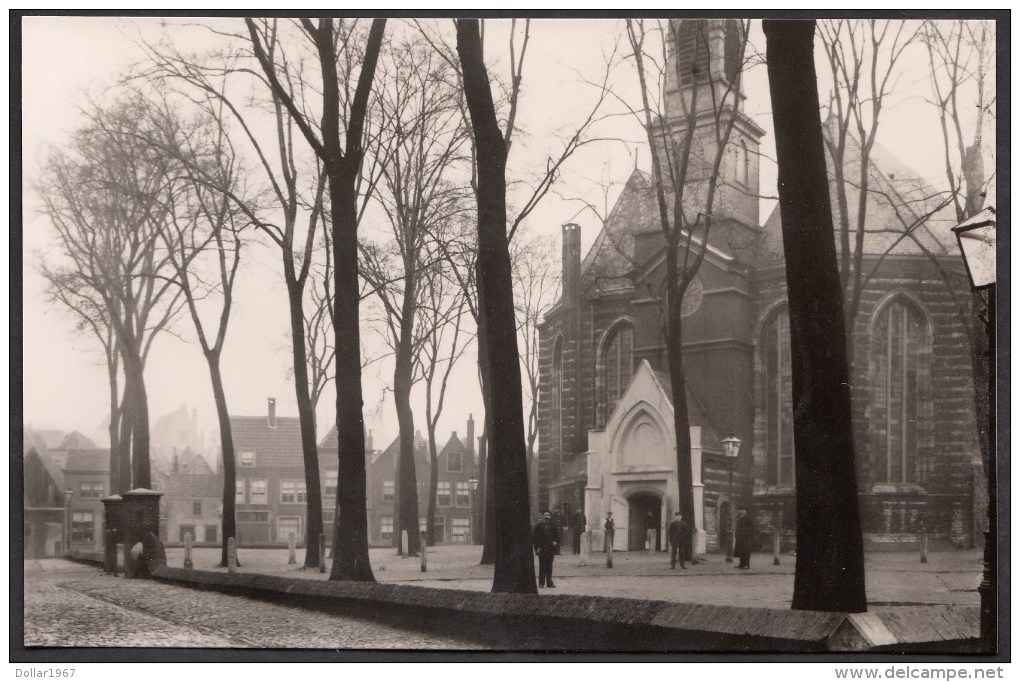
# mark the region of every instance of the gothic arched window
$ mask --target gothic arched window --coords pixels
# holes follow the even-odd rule
[[[551,406],[552,418],[551,422],[552,434],[552,467],[554,474],[560,471],[562,460],[562,411],[564,380],[562,357],[562,339],[558,338],[555,343],[553,354],[551,381]]]
[[[931,341],[927,323],[918,307],[903,296],[895,298],[881,309],[875,319],[873,343],[872,410],[871,426],[874,450],[874,481],[890,483],[914,483],[919,481],[919,453],[930,445],[931,432],[930,357]]]
[[[771,315],[763,328],[761,343],[761,361],[764,372],[764,409],[765,421],[766,483],[772,485],[792,485],[794,481],[794,455],[791,357],[790,352],[790,331],[788,310],[785,306]]]
[[[633,327],[628,323],[624,322],[613,327],[604,341],[599,359],[599,382],[602,394],[600,402],[600,426],[604,426],[618,403],[633,372]]]

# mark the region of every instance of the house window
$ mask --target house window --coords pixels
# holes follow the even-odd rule
[[[469,507],[471,502],[469,486],[467,482],[455,482],[455,506],[460,507]]]
[[[277,542],[289,543],[291,535],[293,535],[295,542],[302,542],[303,538],[302,531],[302,517],[277,517]]]
[[[306,489],[305,480],[281,480],[280,485],[280,502],[293,504],[298,503],[304,503],[306,500]]]
[[[393,517],[389,516],[380,517],[380,538],[384,541],[391,541],[393,537]]]
[[[468,543],[470,540],[470,519],[467,517],[452,517],[452,541],[456,543]]]
[[[790,333],[788,309],[784,307],[770,317],[763,330],[761,363],[764,369],[764,398],[763,402],[766,428],[765,443],[767,470],[766,482],[771,485],[794,485],[794,457],[792,389],[792,374],[790,356]]]
[[[235,504],[245,504],[245,479],[241,478],[237,478],[235,481]]]
[[[83,481],[80,485],[80,497],[84,499],[89,498],[93,499],[103,497],[105,493],[105,485],[103,482],[87,481]]]
[[[460,451],[452,451],[447,454],[447,468],[448,472],[461,472],[463,469],[463,453]]]
[[[445,517],[441,515],[437,514],[434,519],[434,544],[442,544],[445,539]]]
[[[324,526],[329,526],[333,524],[335,515],[335,509],[331,508],[327,509],[323,509],[322,516]]]
[[[218,525],[205,525],[204,530],[204,542],[213,543],[218,541]]]
[[[95,536],[95,521],[93,512],[72,512],[71,543],[90,543],[94,542]]]
[[[873,437],[875,481],[890,483],[911,483],[919,481],[919,454],[931,445],[932,431],[932,409],[930,385],[930,358],[931,340],[926,322],[917,307],[906,299],[900,297],[894,299],[878,313],[875,323],[873,347],[872,410],[871,429]]]
[[[390,480],[383,480],[383,501],[393,501],[395,497],[395,486],[394,481]]]
[[[202,516],[202,501],[193,501],[192,506],[192,516]]]
[[[602,393],[600,426],[604,426],[612,414],[622,395],[633,372],[633,329],[629,322],[613,327],[604,343],[600,359],[600,388]]]
[[[424,533],[427,529],[427,516],[420,516],[419,521],[420,531]]]
[[[267,488],[267,479],[263,478],[254,479],[250,479],[250,504],[261,504],[263,505],[268,503]]]
[[[326,470],[324,475],[325,485],[324,493],[328,496],[336,496],[338,484],[338,470]]]
[[[237,511],[235,516],[237,523],[267,523],[269,520],[269,511],[256,511],[244,510],[242,511]]]
[[[553,354],[551,382],[551,397],[552,463],[553,473],[557,474],[560,470],[562,462],[562,415],[563,385],[562,338],[557,338]]]
[[[446,507],[451,506],[451,486],[449,481],[441,481],[437,483],[437,506]]]
[[[189,536],[192,541],[196,541],[195,529],[195,525],[183,525],[183,524],[179,526],[179,542],[185,542]]]
[[[241,467],[248,468],[255,466],[255,452],[251,450],[242,450],[239,454],[239,462]]]

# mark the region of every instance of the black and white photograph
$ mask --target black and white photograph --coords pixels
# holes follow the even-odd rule
[[[996,244],[998,216],[1008,216],[1008,117],[997,119],[999,93],[1008,98],[1009,12],[772,14],[615,12],[347,13],[346,19],[302,12],[11,12],[11,137],[11,663],[47,677],[76,662],[639,661],[829,663],[811,677],[939,677],[945,664],[972,678],[1001,678],[1009,655],[1009,237]]]

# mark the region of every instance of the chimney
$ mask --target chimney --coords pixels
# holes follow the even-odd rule
[[[581,261],[580,248],[580,226],[574,223],[567,223],[562,226],[562,295],[561,299],[565,305],[574,306],[579,303],[580,283],[580,265]]]
[[[474,461],[474,453],[475,449],[474,444],[474,424],[473,415],[469,413],[469,418],[467,422],[466,439],[466,447],[469,454],[471,455],[472,461]]]
[[[173,448],[172,469],[172,474],[179,474],[179,460],[176,447]]]
[[[365,440],[365,446],[366,452],[373,453],[373,435],[370,429],[367,436]]]
[[[271,397],[268,400],[268,426],[271,430],[276,428],[276,411],[275,398]]]

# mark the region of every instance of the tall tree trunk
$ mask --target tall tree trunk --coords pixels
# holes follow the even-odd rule
[[[342,154],[340,140],[340,98],[332,27],[323,20],[317,38],[323,81],[323,107],[322,116],[323,162],[327,171],[333,239],[335,315],[337,432],[338,436],[337,547],[330,580],[375,581],[369,560],[368,543],[366,464],[359,309],[357,179],[362,161],[361,131],[385,27],[385,19],[374,19],[370,30],[358,85],[351,107],[347,154]]]
[[[497,549],[494,516],[495,512],[493,482],[491,474],[492,467],[489,444],[492,431],[492,418],[491,395],[488,382],[490,357],[488,350],[487,337],[480,307],[479,312],[477,339],[480,384],[483,400],[483,430],[479,445],[480,488],[482,492],[481,510],[482,524],[482,539],[483,547],[480,565],[494,565]]]
[[[111,494],[120,494],[131,489],[131,436],[134,416],[132,403],[133,395],[133,384],[125,375],[124,389],[118,414],[119,430],[117,451],[116,455],[118,473],[117,478],[118,488],[111,488]]]
[[[435,533],[435,520],[437,504],[438,470],[438,456],[436,438],[436,428],[431,414],[427,414],[429,458],[430,463],[429,482],[429,493],[426,517],[426,536],[427,542],[430,547],[437,544]]]
[[[109,459],[110,477],[109,495],[115,495],[122,491],[120,480],[120,468],[119,464],[121,455],[119,445],[119,430],[120,426],[119,411],[119,392],[117,368],[115,351],[111,350],[108,355],[108,373],[110,393],[110,418],[108,428],[108,435],[110,443]]]
[[[131,410],[132,414],[131,437],[131,488],[152,488],[151,476],[149,422],[146,388],[144,384],[143,365],[138,354],[134,352],[127,352],[124,358],[124,366],[126,383],[130,382],[132,389]]]
[[[235,454],[224,387],[220,367],[220,358],[218,352],[208,350],[205,354],[209,369],[220,434],[224,479],[223,484],[221,550],[221,568],[228,565],[228,540],[236,537],[236,471]]]
[[[478,158],[478,255],[476,267],[480,307],[490,355],[498,354],[505,361],[488,363],[487,383],[492,400],[491,475],[494,494],[497,551],[492,592],[537,593],[531,546],[531,531],[528,513],[528,485],[522,393],[511,268],[506,229],[506,189],[505,172],[506,148],[498,125],[483,57],[479,24],[477,20],[457,20],[457,49],[463,69],[465,94],[471,118]]]
[[[400,445],[398,464],[397,515],[394,534],[397,546],[402,552],[401,535],[405,530],[408,535],[408,556],[418,556],[420,551],[418,494],[415,461],[414,422],[410,399],[413,382],[413,343],[416,278],[413,263],[405,263],[404,288],[394,373],[394,398],[398,421]]]
[[[797,549],[793,609],[862,612],[867,609],[862,537],[858,506],[851,403],[843,297],[837,260],[824,154],[813,53],[814,21],[764,20],[763,25],[767,40],[767,62],[775,127],[779,173],[779,193],[786,266],[791,331],[792,385],[796,461]]]
[[[294,384],[300,425],[306,492],[306,533],[304,566],[309,568],[318,566],[320,535],[323,531],[321,490],[314,410],[309,392],[308,368],[302,298],[304,289],[303,285],[288,277],[288,294],[293,353]]]
[[[683,364],[682,327],[680,312],[680,305],[673,305],[674,296],[670,296],[667,304],[669,308],[669,327],[667,353],[671,387],[671,396],[673,404],[679,498],[679,509],[688,520],[692,536],[691,540],[692,562],[696,552],[697,529],[693,491],[693,481],[689,411],[686,392],[686,378]]]

